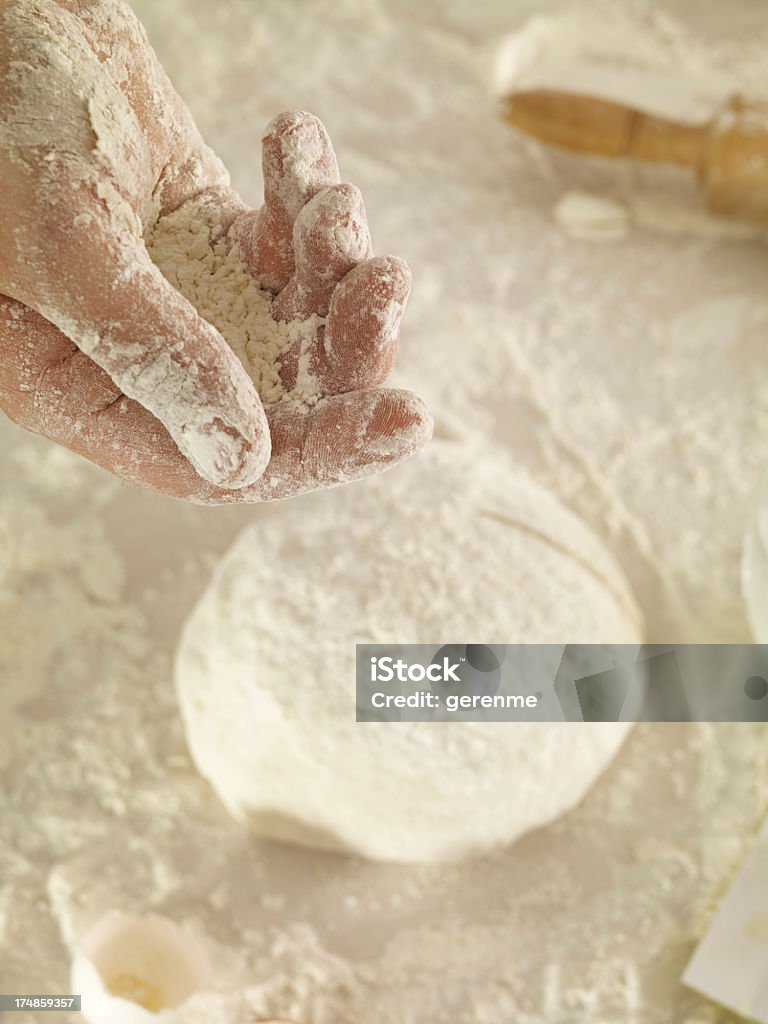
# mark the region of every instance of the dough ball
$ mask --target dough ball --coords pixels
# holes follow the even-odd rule
[[[523,642],[538,643],[640,642],[640,616],[617,566],[591,532],[539,485],[500,457],[462,445],[435,441],[426,452],[382,476],[279,506],[243,533],[226,555],[186,625],[177,655],[177,688],[193,760],[232,812],[264,836],[349,851],[384,861],[435,861],[457,858],[507,843],[565,812],[579,800],[616,753],[630,726],[625,723],[355,723],[355,643]]]
[[[629,223],[629,216],[627,208],[610,198],[579,191],[570,191],[559,200],[555,207],[555,218],[568,235],[574,238],[595,241],[614,241],[622,238],[626,235]]]

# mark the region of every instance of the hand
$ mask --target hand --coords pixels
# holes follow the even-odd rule
[[[218,503],[283,497],[373,473],[404,459],[429,439],[429,410],[410,393],[376,387],[390,370],[409,283],[406,265],[393,258],[372,258],[362,202],[354,188],[340,185],[335,157],[323,125],[306,113],[280,115],[264,138],[265,203],[261,211],[249,211],[230,187],[224,167],[202,141],[187,110],[162,71],[135,16],[117,0],[46,0],[43,9],[24,0],[0,0],[0,281],[0,407],[16,422],[63,444],[126,479],[193,502]],[[189,202],[215,205],[260,283],[276,294],[275,308],[281,318],[327,313],[327,324],[306,356],[325,396],[310,411],[285,402],[264,409],[248,376],[225,341],[162,276],[145,251],[144,236],[157,219]],[[282,375],[288,386],[297,370],[297,353],[283,361]]]

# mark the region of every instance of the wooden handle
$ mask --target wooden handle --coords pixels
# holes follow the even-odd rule
[[[644,162],[660,162],[692,167],[701,172],[707,158],[711,128],[710,124],[694,125],[678,122],[636,111],[632,116],[625,156]]]
[[[702,173],[702,179],[707,190],[710,207],[717,213],[768,222],[768,103],[746,102],[741,97],[734,97],[714,123],[711,133],[706,161]]]
[[[551,90],[535,90],[510,95],[502,103],[502,116],[517,128],[543,141],[580,153],[650,162],[671,163],[694,168],[705,186],[710,207],[717,213],[768,222],[768,102],[747,101],[735,96],[710,124],[691,125],[648,114],[605,99]]]
[[[502,117],[518,129],[538,139],[576,152],[616,157],[624,155],[629,111],[617,104],[589,97],[576,97],[570,94],[546,89],[510,94],[502,103]]]
[[[641,112],[615,102],[601,98],[542,89],[512,94],[502,102],[502,116],[517,128],[544,141],[577,152],[616,158],[621,157],[654,162],[667,162],[699,168],[706,155],[710,126],[685,124]]]

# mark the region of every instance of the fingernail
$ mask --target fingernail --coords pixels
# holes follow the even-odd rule
[[[276,138],[291,131],[300,125],[308,121],[312,121],[321,124],[320,120],[307,111],[299,110],[282,112],[274,117],[268,124],[262,137],[262,142],[271,139]]]

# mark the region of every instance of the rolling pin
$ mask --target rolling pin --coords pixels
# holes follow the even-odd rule
[[[502,102],[502,117],[523,132],[547,143],[580,153],[648,162],[670,163],[694,168],[706,192],[709,208],[718,214],[768,222],[768,103],[749,102],[735,95],[709,123],[693,124],[666,119],[610,100],[562,91],[539,89],[510,94]]]

